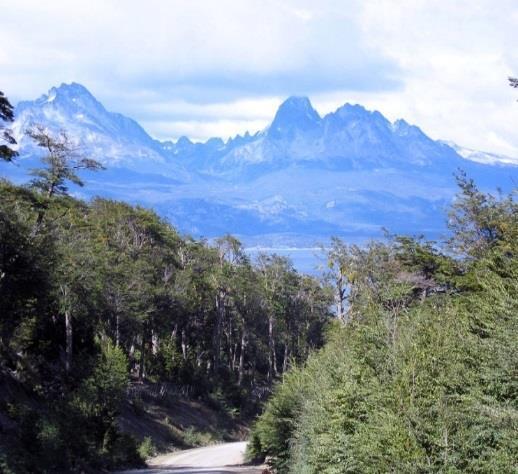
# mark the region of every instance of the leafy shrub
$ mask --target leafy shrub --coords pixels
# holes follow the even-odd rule
[[[206,446],[214,443],[217,441],[212,434],[207,432],[199,431],[192,427],[188,427],[183,433],[183,440],[187,446],[193,447],[197,447]]]
[[[143,459],[147,459],[152,457],[157,454],[156,453],[156,449],[150,437],[145,437],[141,444],[139,445],[138,452]]]
[[[432,245],[399,238],[394,243],[370,245],[367,249],[353,248],[346,261],[351,275],[350,320],[343,328],[333,330],[325,347],[310,358],[304,367],[291,370],[277,388],[253,429],[248,453],[250,458],[267,458],[280,474],[411,472],[516,472],[518,455],[517,427],[518,413],[518,384],[515,374],[518,363],[518,209],[510,197],[501,201],[482,195],[471,183],[461,182],[463,193],[455,204],[453,247],[461,251],[464,258],[456,261],[435,251]]]

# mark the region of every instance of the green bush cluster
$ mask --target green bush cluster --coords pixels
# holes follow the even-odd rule
[[[155,455],[156,455],[156,449],[150,437],[145,437],[141,444],[139,446],[138,451],[140,456],[144,459],[148,459]]]
[[[415,239],[395,238],[385,244],[372,244],[366,249],[342,247],[342,261],[348,276],[347,322],[332,330],[326,346],[301,367],[290,371],[276,390],[253,429],[249,457],[266,458],[278,473],[308,474],[312,473],[449,472],[509,473],[518,471],[518,350],[518,208],[511,196],[498,199],[480,192],[471,181],[460,178],[461,192],[452,210],[453,234],[446,252],[442,253],[433,245]]]
[[[5,471],[26,472],[76,472],[142,464],[137,443],[116,428],[130,379],[146,386],[148,382],[164,383],[174,393],[209,400],[235,419],[257,413],[261,395],[295,361],[303,361],[312,349],[322,345],[322,333],[331,317],[329,289],[317,279],[299,274],[286,258],[263,254],[257,264],[250,261],[238,240],[228,235],[211,244],[180,236],[173,227],[151,211],[111,200],[95,199],[87,203],[69,197],[65,186],[50,196],[38,188],[20,187],[0,179],[0,460]],[[135,414],[143,413],[145,406],[134,400]],[[7,390],[7,386],[15,387],[23,396]],[[53,176],[51,167],[44,172],[49,179]],[[218,400],[211,397],[212,391],[218,392]],[[59,181],[64,186],[68,178]]]
[[[142,459],[137,450],[137,444],[133,438],[118,431],[116,421],[120,404],[123,400],[127,384],[127,360],[125,354],[106,340],[100,344],[98,357],[93,366],[91,374],[74,388],[70,388],[68,392],[34,395],[28,403],[11,403],[6,412],[17,428],[1,439],[0,445],[3,452],[6,472],[27,473],[39,472],[46,473],[83,471],[92,473],[101,469],[137,465],[142,465]]]

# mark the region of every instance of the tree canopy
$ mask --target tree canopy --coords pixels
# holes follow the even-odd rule
[[[30,395],[28,399],[0,395],[0,414],[9,421],[7,436],[0,435],[0,465],[5,472],[68,472],[138,464],[135,441],[128,438],[117,429],[117,419],[129,380],[170,383],[189,392],[195,397],[204,397],[214,393],[246,418],[256,413],[272,385],[292,365],[303,362],[311,351],[321,346],[325,329],[332,316],[328,289],[316,279],[299,274],[286,259],[266,255],[258,266],[248,259],[239,241],[229,235],[211,244],[180,236],[176,230],[152,211],[119,202],[99,198],[87,203],[72,198],[56,185],[50,198],[49,186],[71,176],[67,172],[56,176],[51,165],[40,186],[22,188],[0,181],[0,379],[2,386],[14,386]],[[45,223],[34,233],[34,224],[40,214],[43,198]]]
[[[305,365],[291,370],[285,376],[253,429],[249,450],[250,457],[267,458],[278,473],[427,472],[515,472],[518,455],[517,431],[518,399],[517,367],[518,327],[518,208],[512,195],[498,197],[481,192],[471,180],[462,175],[459,179],[459,192],[449,216],[453,236],[442,251],[433,243],[408,237],[397,237],[360,248],[335,241],[329,255],[333,270],[341,266],[346,297],[346,323],[334,327],[324,348],[311,356]]]
[[[12,161],[12,159],[18,155],[18,152],[12,148],[12,145],[16,145],[16,141],[10,129],[5,126],[5,123],[9,123],[14,121],[14,110],[12,105],[2,91],[0,91],[0,159],[7,161]]]

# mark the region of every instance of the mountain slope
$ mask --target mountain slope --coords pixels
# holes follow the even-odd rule
[[[25,155],[36,152],[23,132],[35,124],[41,124],[53,131],[65,130],[72,139],[80,143],[86,154],[109,167],[122,168],[138,171],[165,173],[172,175],[173,171],[184,174],[180,168],[166,167],[167,157],[162,144],[151,138],[137,122],[120,114],[107,111],[83,85],[72,83],[53,88],[46,94],[34,101],[23,101],[16,106],[16,119],[13,129]]]
[[[453,148],[442,142],[433,141],[418,128],[402,120],[391,123],[378,112],[371,112],[359,105],[346,104],[321,119],[307,98],[289,97],[279,108],[271,125],[264,131],[252,137],[248,135],[226,144],[220,143],[218,149],[209,154],[211,159],[205,162],[185,160],[185,165],[213,176],[228,177],[234,180],[245,177],[254,178],[269,171],[293,165],[346,171],[351,170],[379,168],[406,168],[411,166],[436,168],[455,161],[459,163],[463,159]],[[199,150],[195,151],[196,145],[192,144],[190,149],[197,158],[208,147],[208,143],[198,145]],[[183,139],[173,153],[180,154],[185,151]]]
[[[363,240],[380,234],[382,226],[392,231],[426,235],[435,238],[445,231],[443,210],[451,201],[456,191],[454,173],[462,168],[486,190],[510,189],[518,176],[518,168],[493,155],[468,152],[455,145],[431,139],[417,127],[400,120],[392,123],[377,111],[369,111],[360,105],[346,104],[321,118],[306,97],[289,97],[279,108],[269,127],[252,135],[237,136],[225,142],[219,138],[213,138],[204,143],[194,143],[184,136],[176,142],[159,142],[150,137],[134,120],[106,110],[85,87],[75,83],[51,89],[49,93],[32,102],[21,102],[16,108],[15,130],[21,140],[21,155],[16,166],[0,164],[0,172],[18,182],[27,180],[27,169],[37,163],[37,151],[21,133],[32,123],[40,123],[53,130],[66,129],[69,135],[80,144],[86,154],[103,162],[108,171],[83,176],[88,184],[83,190],[74,189],[79,196],[103,195],[155,208],[183,231],[210,238],[228,232],[238,235],[248,244],[310,246],[317,242],[325,242],[330,235],[339,235],[351,240]]]

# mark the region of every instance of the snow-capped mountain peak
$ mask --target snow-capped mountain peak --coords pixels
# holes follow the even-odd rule
[[[86,178],[85,196],[103,195],[153,207],[184,231],[210,237],[230,232],[244,237],[245,242],[312,242],[334,235],[358,238],[371,237],[384,226],[395,232],[423,233],[428,236],[436,236],[445,229],[441,211],[457,192],[453,175],[461,168],[485,189],[508,188],[515,182],[518,171],[517,161],[510,158],[470,150],[431,139],[420,128],[401,119],[392,123],[379,112],[369,110],[358,104],[345,104],[333,112],[321,117],[306,97],[290,97],[280,105],[270,126],[263,131],[238,135],[225,141],[216,137],[200,143],[181,136],[177,141],[157,142],[137,122],[120,114],[108,111],[83,85],[72,83],[53,88],[39,99],[20,103],[15,110],[16,120],[13,126],[21,140],[21,152],[15,166],[0,163],[3,173],[19,182],[28,180],[26,170],[38,165],[38,151],[22,133],[30,124],[40,124],[51,130],[65,129],[70,137],[81,144],[86,155],[102,162],[107,170]]]
[[[51,88],[48,93],[43,95],[35,101],[36,104],[43,107],[47,104],[57,102],[62,106],[74,108],[85,111],[99,110],[106,111],[102,105],[88,90],[88,89],[80,84],[72,82],[74,83],[68,84],[62,83],[60,86]],[[19,113],[24,107],[32,105],[35,102],[21,102],[17,107]]]
[[[321,118],[307,97],[291,96],[280,105],[272,122],[268,130],[268,137],[276,139],[287,138],[291,138],[295,132],[307,132],[318,127],[321,122]]]
[[[109,167],[126,167],[130,169],[152,171],[157,164],[165,162],[167,158],[161,144],[149,136],[137,122],[118,113],[108,111],[83,85],[74,82],[54,87],[35,101],[22,101],[15,107],[15,121],[13,128],[16,137],[27,153],[34,153],[29,140],[25,135],[25,130],[37,124],[41,124],[52,131],[66,130],[68,135],[80,144],[85,153]]]

